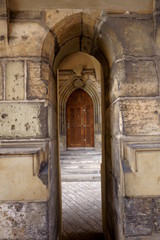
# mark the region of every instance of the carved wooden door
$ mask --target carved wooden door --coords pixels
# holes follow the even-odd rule
[[[94,145],[94,125],[93,108],[93,104],[92,100],[88,94],[83,90],[82,89],[78,89],[71,94],[67,102],[67,146],[70,147],[93,147]]]

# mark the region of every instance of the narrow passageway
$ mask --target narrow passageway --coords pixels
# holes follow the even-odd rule
[[[63,240],[103,240],[102,225],[102,221],[101,198],[101,182],[62,182],[62,206],[63,228]]]
[[[62,189],[62,207],[63,229],[63,240],[103,240],[102,225],[102,220],[101,197],[101,175],[100,171],[101,161],[101,152],[94,149],[88,150],[73,150],[61,151],[60,160],[61,158],[61,167]]]
[[[95,240],[103,240],[102,227],[101,194],[101,185],[102,141],[101,90],[101,84],[103,77],[103,72],[100,63],[92,56],[79,51],[70,55],[69,55],[63,59],[58,68],[59,100],[59,138],[60,154],[61,170],[62,192],[62,200],[63,236],[63,240]]]

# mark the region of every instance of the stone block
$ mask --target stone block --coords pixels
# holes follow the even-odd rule
[[[136,197],[140,196],[144,197],[145,196],[155,196],[160,195],[160,191],[159,187],[160,177],[159,173],[160,163],[160,156],[159,143],[157,142],[150,142],[145,143],[145,141],[142,142],[127,142],[123,143],[123,147],[125,148],[121,151],[123,151],[124,155],[122,153],[122,159],[124,159],[122,162],[123,166],[124,182],[124,194],[127,196],[136,196]]]
[[[152,211],[152,198],[124,198],[124,202],[125,218],[125,227],[124,229],[126,238],[128,236],[144,236],[151,235],[152,233],[153,226]]]
[[[159,46],[160,42],[160,12],[156,12],[156,15],[154,15],[154,36],[156,49],[156,53],[159,57],[160,55],[160,44]]]
[[[125,184],[124,182],[125,190],[125,195],[128,196],[137,196],[135,197],[142,196],[155,196],[160,195],[160,191],[159,186],[160,179],[159,174],[151,173],[149,172],[144,174],[136,172],[132,172],[134,173],[125,173]]]
[[[5,103],[1,103],[0,106],[0,137],[1,139],[22,138],[44,138],[48,136],[48,125],[47,121],[48,118],[47,107],[44,107],[44,103],[9,103],[11,104]]]
[[[122,61],[120,62],[115,63],[112,65],[111,72],[110,89],[111,102],[115,101],[119,96],[123,96],[123,91],[125,87],[126,90],[126,86],[125,82],[126,78],[125,63],[126,62]],[[128,95],[128,92],[127,93]]]
[[[1,63],[0,65],[0,100],[4,99],[3,98],[3,69]]]
[[[25,95],[25,91],[24,74],[24,62],[22,61],[9,61],[11,62],[7,62],[5,68],[6,66],[5,73],[6,71],[5,76],[6,76],[5,79],[6,80],[5,85],[5,91],[6,100],[23,100]]]
[[[0,19],[0,51],[2,49],[3,50],[4,49],[4,45],[8,39],[7,40],[8,36],[8,27],[7,20],[5,19]]]
[[[156,69],[156,65],[155,65],[154,61],[122,61],[124,62],[119,62],[114,64],[111,71],[111,91],[112,101],[121,96],[129,96],[127,97],[134,96],[140,96],[144,97],[151,96],[158,96],[159,92],[158,82],[159,82]]]
[[[56,117],[57,119],[57,113],[54,108],[52,104],[52,108],[51,105],[48,105],[48,136],[52,139],[56,137],[57,129],[57,122]]]
[[[57,72],[57,69],[62,60],[63,59],[69,55],[70,54],[72,54],[76,52],[80,51],[80,39],[78,36],[77,38],[73,38],[73,39],[65,43],[60,49],[60,50],[57,55],[55,61],[54,65],[54,69],[53,69],[56,76]]]
[[[92,40],[88,38],[84,37],[81,39],[81,51],[86,53],[90,54],[92,49]]]
[[[7,13],[7,1],[5,0],[0,0],[0,17],[6,17]]]
[[[160,59],[158,58],[156,62],[157,67],[157,71],[159,78],[160,76]]]
[[[41,62],[34,62],[28,61],[27,64],[27,98],[30,99],[36,99],[34,98],[42,99],[47,97],[48,87],[48,82],[41,79]],[[47,73],[46,70],[44,74],[44,67],[43,70],[43,76],[45,77]]]
[[[50,28],[50,29],[55,27],[56,24],[61,22],[65,18],[77,13],[81,13],[81,9],[71,9],[67,8],[69,9],[49,9],[45,10],[44,18],[45,24],[46,26]]]
[[[60,22],[56,25],[52,29],[57,38],[58,45],[61,46],[67,41],[80,36],[82,31],[81,17],[81,13],[77,13],[70,16],[64,18],[63,21]]]
[[[156,66],[154,62],[152,61],[146,61],[128,62],[127,60],[126,65],[126,89],[125,88],[126,93],[129,92],[129,95],[134,96],[154,96],[158,95],[159,91],[158,86],[158,78],[156,70]]]
[[[48,232],[47,211],[48,211],[47,202],[42,202],[38,201],[40,202],[13,202],[1,203],[0,206],[0,239],[10,239],[14,240],[18,239],[29,240],[27,239],[47,240],[48,238]]]
[[[101,150],[102,148],[102,138],[101,134],[96,134],[94,135],[95,139],[95,148]]]
[[[53,106],[56,106],[57,97],[56,93],[57,95],[57,88],[56,79],[53,78],[53,76],[50,76],[50,81],[48,83],[48,96],[49,100]]]
[[[160,234],[160,198],[158,197],[156,198],[154,198],[153,203],[153,207],[154,221],[154,226],[155,232],[156,234]]]
[[[149,172],[152,173],[156,178],[156,175],[157,173],[159,177],[160,161],[160,150],[149,149],[147,150],[141,150],[139,153],[137,150],[136,155],[136,164],[135,162],[136,168],[136,172],[144,174]]]
[[[55,55],[55,36],[50,32],[49,32],[43,43],[42,50],[42,56],[46,61],[46,59],[49,60],[50,63],[52,66]]]
[[[15,20],[19,19],[17,20],[21,21],[19,20],[24,20],[24,19],[28,21],[28,20],[32,19],[33,20],[41,20],[42,16],[42,12],[40,11],[17,11],[11,10],[10,13],[10,21]]]
[[[9,47],[2,52],[2,54],[6,54],[11,57],[16,56],[41,56],[41,52],[43,43],[45,38],[48,33],[48,29],[44,28],[45,27],[35,22],[12,22],[10,23],[9,34]]]
[[[129,237],[124,238],[127,240],[159,240],[160,239],[160,235],[154,235],[154,234],[151,236],[143,236]]]
[[[103,61],[104,56],[107,56],[107,63],[105,63],[105,67],[106,69],[108,63],[110,67],[111,67],[114,62],[119,59],[122,59],[123,55],[123,48],[121,42],[119,41],[118,34],[116,36],[116,31],[115,33],[113,28],[112,30],[112,26],[109,25],[108,20],[108,15],[103,11],[97,24],[95,30],[95,38],[94,36],[95,42],[95,46],[103,53],[102,57],[101,54],[99,57],[102,63],[103,63],[104,59]],[[107,71],[108,73],[108,68]]]
[[[41,74],[42,80],[48,82],[50,79],[50,75],[51,71],[50,66],[48,63],[42,62],[41,63]]]
[[[99,19],[101,12],[101,10],[84,10],[82,14],[83,29],[82,30],[83,36],[91,38],[93,37],[94,32],[96,24]]]
[[[159,135],[160,133],[160,126],[159,119],[160,113],[159,108],[160,100],[154,100],[156,99],[150,100],[144,100],[146,99],[140,100],[135,100],[131,99],[129,100],[124,100],[120,102],[121,119],[122,123],[122,128],[121,130],[123,134],[128,135]]]
[[[154,12],[159,12],[160,10],[160,4],[159,0],[154,0],[154,6],[153,4],[154,10]]]
[[[38,166],[38,156],[34,156],[34,160],[32,155],[30,154],[23,156],[25,155],[7,155],[7,154],[3,157],[1,154],[0,163],[0,183],[3,183],[3,188],[1,184],[0,191],[0,201],[8,200],[9,201],[15,200],[20,201],[27,200],[46,200],[48,196],[48,193],[46,187],[40,180],[36,174],[35,168],[36,170]]]
[[[66,149],[66,136],[60,135],[60,151],[65,151]]]
[[[112,105],[106,109],[106,115],[105,115],[107,120],[105,124],[106,134],[106,136],[117,135],[121,132],[123,132],[122,113],[121,115],[119,102],[115,102],[117,103]]]
[[[112,16],[114,17],[108,17],[107,22],[113,31],[114,31],[121,43],[123,48],[124,54],[135,56],[153,56],[154,51],[154,47],[153,28],[153,20],[151,19],[147,19],[142,17],[140,18],[118,17]]]

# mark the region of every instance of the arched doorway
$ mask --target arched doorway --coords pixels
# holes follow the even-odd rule
[[[94,149],[101,149],[102,143],[101,137],[102,131],[101,105],[101,82],[103,77],[101,66],[99,62],[92,56],[88,54],[79,51],[75,53],[68,56],[62,60],[60,64],[57,72],[59,89],[58,88],[59,100],[59,129],[60,137],[59,135],[60,143],[60,150],[62,151],[67,149],[67,134],[66,115],[67,115],[66,111],[66,107],[68,99],[71,94],[78,89],[83,89],[91,98],[93,103],[94,135]],[[79,60],[77,63],[77,59]]]
[[[49,234],[50,238],[57,238],[58,235],[61,236],[61,220],[59,212],[53,220],[53,217],[58,209],[61,197],[59,183],[60,182],[57,174],[59,167],[59,145],[58,147],[59,132],[57,131],[58,121],[59,123],[57,102],[59,98],[57,91],[57,87],[58,83],[57,78],[58,69],[62,60],[67,56],[76,52],[81,51],[89,54],[95,57],[101,64],[103,70],[102,91],[102,174],[102,195],[103,217],[103,227],[106,240],[107,239],[123,239],[123,204],[122,200],[123,192],[123,180],[121,176],[121,162],[119,161],[120,153],[118,129],[117,117],[118,113],[117,106],[113,106],[118,95],[117,75],[120,69],[124,74],[125,65],[121,63],[121,68],[117,66],[124,58],[123,53],[123,48],[111,26],[106,22],[107,16],[103,10],[100,14],[100,18],[90,13],[79,13],[71,14],[60,21],[54,26],[45,39],[42,50],[42,57],[44,61],[42,61],[42,78],[45,77],[46,62],[48,68],[51,69],[48,79],[49,79],[49,96],[53,107],[49,119],[51,122],[51,135],[53,138],[52,150],[53,156],[50,161],[50,168],[51,176],[49,204]],[[88,21],[92,16],[96,18],[92,22]],[[55,228],[57,221],[59,224],[59,228]],[[79,31],[74,31],[75,28]]]
[[[78,89],[72,93],[69,97],[67,104],[67,147],[94,147],[94,124],[93,107],[93,103],[91,98],[85,91],[81,89]]]

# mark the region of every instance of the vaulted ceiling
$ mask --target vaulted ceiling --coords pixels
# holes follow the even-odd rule
[[[9,0],[9,8],[12,10],[17,10],[21,11],[26,10],[35,10],[65,8],[78,9],[91,8],[98,9],[102,9],[102,8],[112,12],[126,12],[124,11],[143,13],[151,13],[153,9],[153,0]]]

